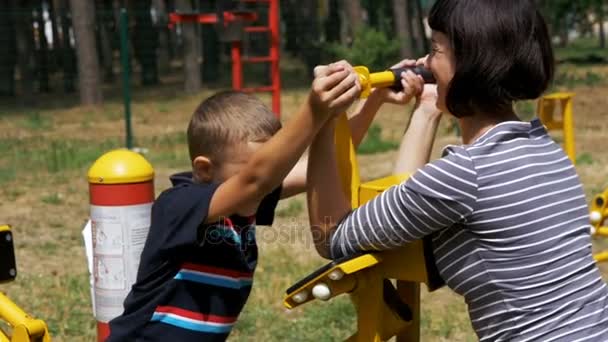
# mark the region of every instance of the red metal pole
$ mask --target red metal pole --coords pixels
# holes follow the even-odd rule
[[[242,90],[242,76],[243,78],[242,70],[241,47],[241,42],[237,41],[233,41],[231,45],[232,72],[232,84],[234,90]]]
[[[272,104],[273,110],[278,117],[280,117],[280,109],[281,105],[280,101],[281,95],[281,87],[279,63],[279,50],[280,44],[279,27],[280,23],[279,16],[279,0],[270,0],[269,17],[269,23],[271,35],[271,43],[270,56],[272,61],[271,64],[271,77],[273,89],[273,93]]]

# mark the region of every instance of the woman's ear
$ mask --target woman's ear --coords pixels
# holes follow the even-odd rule
[[[193,169],[193,175],[195,179],[201,182],[211,182],[213,178],[214,169],[214,165],[208,157],[202,156],[198,156],[194,158],[192,163]]]

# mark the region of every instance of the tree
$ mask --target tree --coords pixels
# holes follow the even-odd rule
[[[415,5],[416,13],[417,23],[419,30],[419,55],[423,55],[427,53],[430,49],[428,40],[426,36],[424,21],[425,14],[422,5],[421,0],[413,0]]]
[[[201,88],[201,73],[199,61],[199,48],[196,26],[198,24],[182,24],[183,57],[184,81],[184,89],[187,94],[192,94],[198,92]],[[176,10],[187,13],[192,11],[192,6],[190,0],[176,0],[175,3]]]
[[[15,96],[15,77],[16,54],[15,27],[12,15],[9,11],[10,5],[8,0],[0,0],[0,44],[3,48],[0,51],[0,96]]]
[[[47,93],[50,92],[49,77],[50,68],[48,55],[49,53],[49,47],[45,30],[45,21],[43,16],[44,10],[44,1],[40,1],[36,6],[35,11],[35,20],[37,24],[37,31],[36,33],[38,44],[36,51],[36,68],[38,79],[38,91]]]
[[[28,0],[11,0],[11,7],[13,10],[16,35],[17,59],[20,78],[22,101],[28,102],[33,98],[34,88],[34,67],[33,52],[34,48],[33,33],[33,19],[32,15],[33,9],[32,2]]]
[[[78,74],[80,97],[82,105],[97,105],[102,104],[101,82],[98,57],[95,36],[95,25],[94,4],[92,1],[70,0],[72,14],[73,27],[76,44],[76,52],[78,63]]]
[[[98,28],[97,32],[98,38],[98,47],[103,70],[103,81],[110,83],[115,80],[113,68],[114,64],[114,58],[112,42],[113,34],[115,34],[114,28],[116,27],[112,10],[112,3],[106,0],[102,1],[95,1],[96,6],[97,24]]]
[[[157,23],[159,35],[158,62],[159,71],[162,73],[167,73],[170,68],[170,61],[169,30],[167,26],[168,24],[167,8],[165,0],[153,0],[153,5],[156,11],[157,15]]]
[[[60,15],[61,29],[61,38],[57,43],[60,47],[61,63],[63,74],[63,87],[65,92],[70,93],[75,91],[75,80],[77,72],[76,63],[76,55],[73,47],[70,41],[69,33],[72,26],[72,16],[67,5],[67,0],[55,0],[54,7]]]
[[[604,24],[605,24],[604,18],[605,10],[605,1],[603,0],[597,0],[597,21],[599,25],[599,34],[600,48],[604,49],[606,46],[606,36]]]
[[[142,85],[150,85],[158,83],[157,54],[156,50],[158,49],[159,37],[157,28],[153,26],[150,10],[151,8],[151,0],[138,0],[133,2],[134,8],[135,25],[134,30],[134,53],[141,67],[141,81]]]
[[[220,61],[220,55],[221,45],[216,28],[212,25],[200,25],[202,26],[197,28],[200,30],[201,34],[200,33],[202,52],[202,56],[201,81],[215,81],[219,79]],[[231,10],[231,3],[226,4],[222,1],[219,2],[207,0],[200,0],[200,12],[205,13],[215,13],[224,12],[224,10]]]
[[[359,0],[341,0],[342,9],[344,10],[345,16],[347,20],[347,24],[349,25],[350,38],[352,39],[358,30],[362,27],[364,23],[363,16],[363,11]],[[300,6],[301,6],[303,2],[300,2]]]
[[[400,55],[405,58],[413,58],[414,54],[414,48],[412,36],[411,32],[409,28],[410,15],[408,12],[408,0],[393,0],[394,21],[395,29],[400,46]]]

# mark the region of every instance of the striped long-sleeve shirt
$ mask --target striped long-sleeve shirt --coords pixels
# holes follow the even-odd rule
[[[357,252],[389,249],[432,234],[434,255],[439,272],[451,289],[464,296],[473,327],[481,341],[608,341],[608,290],[592,257],[588,211],[583,191],[574,167],[562,150],[549,136],[540,121],[528,122],[504,122],[492,128],[470,145],[447,147],[442,158],[426,165],[405,182],[390,189],[347,216],[338,226],[331,240],[332,256],[336,257]]]

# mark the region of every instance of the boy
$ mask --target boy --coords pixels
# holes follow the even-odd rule
[[[338,63],[328,68],[318,69],[308,100],[297,114],[281,130],[279,120],[254,96],[233,92],[219,93],[204,101],[195,112],[188,128],[188,140],[193,172],[171,176],[173,187],[160,195],[153,206],[151,226],[146,244],[141,256],[137,280],[125,301],[123,314],[110,322],[110,336],[107,341],[208,341],[225,341],[250,292],[257,255],[254,232],[255,223],[268,225],[272,223],[274,209],[279,199],[305,190],[305,171],[295,168],[290,176],[286,177],[324,123],[347,108],[359,94],[358,78],[347,64]]]

